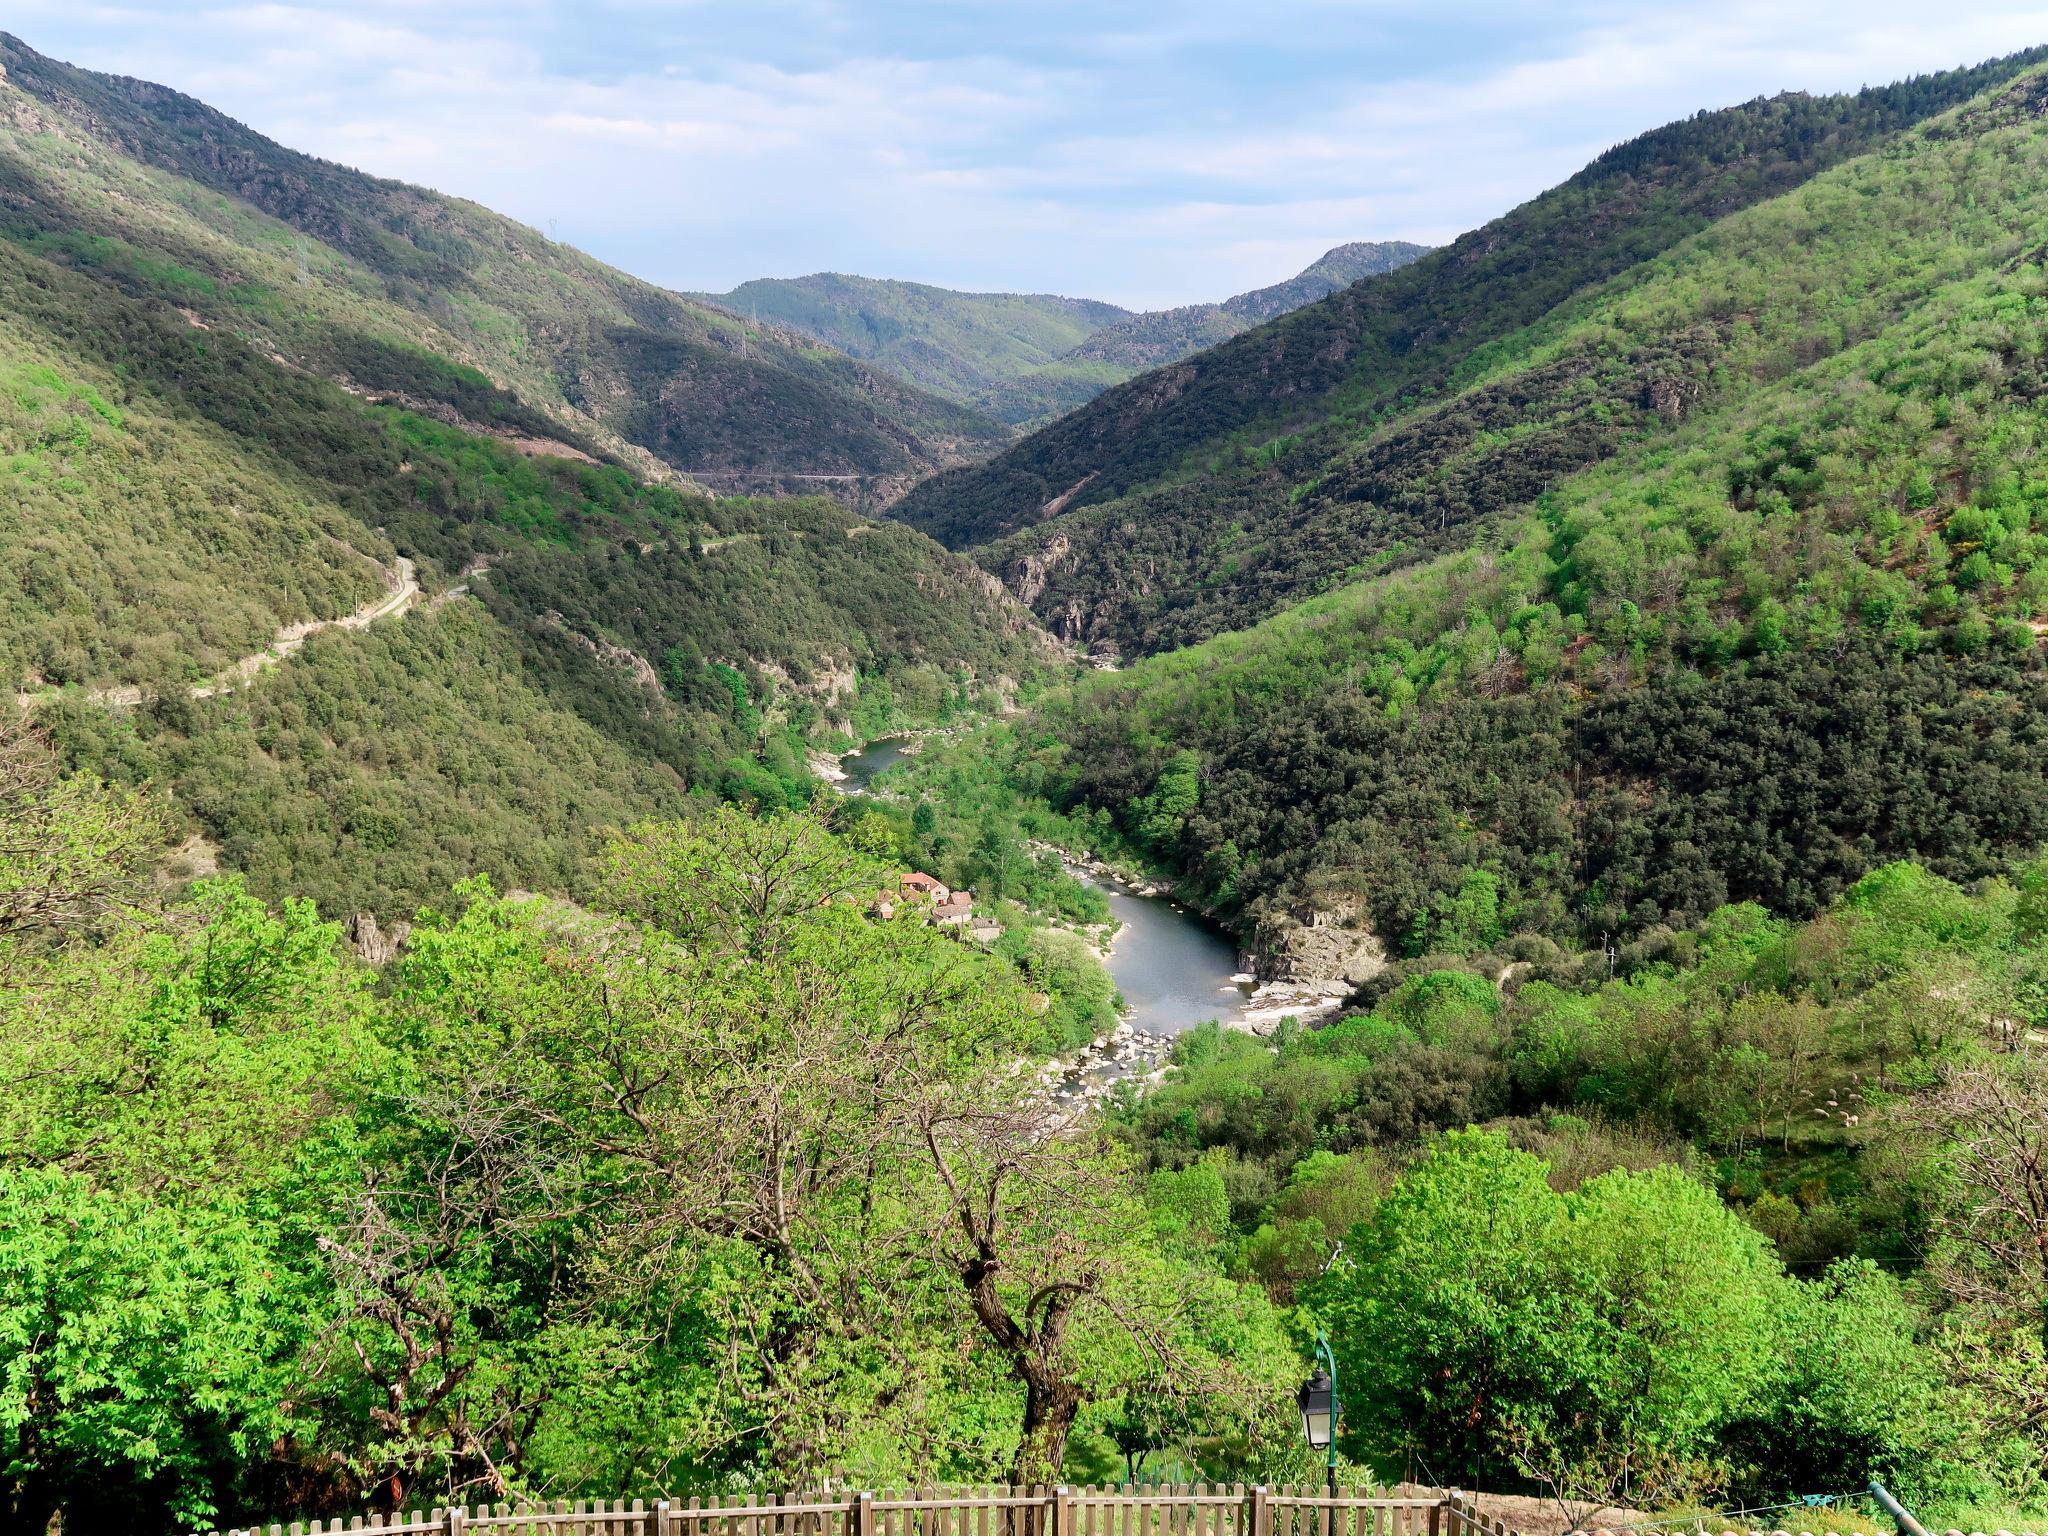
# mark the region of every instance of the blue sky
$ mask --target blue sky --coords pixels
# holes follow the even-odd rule
[[[2048,4],[1858,0],[1515,4],[1342,0],[1195,0],[1178,6],[1115,0],[909,0],[307,0],[294,4],[7,0],[0,23],[45,53],[183,88],[294,147],[482,201],[636,273],[677,288],[721,290],[746,278],[836,269],[972,288],[1065,292],[1145,307],[1212,299],[1286,277],[1336,242],[1375,237],[1441,242],[1557,182],[1606,146],[1675,117],[1785,88],[1848,89],[2048,41]]]

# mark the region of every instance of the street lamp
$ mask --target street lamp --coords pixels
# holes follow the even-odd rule
[[[1312,1448],[1326,1450],[1328,1508],[1325,1521],[1326,1531],[1334,1536],[1337,1492],[1337,1461],[1336,1432],[1341,1409],[1337,1388],[1334,1356],[1326,1336],[1319,1329],[1316,1341],[1318,1364],[1312,1376],[1300,1387],[1297,1397],[1305,1438]]]
[[[1319,1364],[1311,1378],[1299,1388],[1298,1399],[1305,1436],[1310,1446],[1318,1450],[1333,1446],[1336,1406],[1333,1380],[1328,1371]]]

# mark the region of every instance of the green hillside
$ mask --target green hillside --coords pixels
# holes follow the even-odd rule
[[[2048,73],[2036,70],[1784,195],[1728,217],[1469,362],[1462,392],[1370,434],[1292,494],[1301,543],[1229,546],[1230,578],[1177,599],[1200,628],[1325,579],[1359,548],[1384,550],[1389,571],[1079,690],[1043,716],[1044,731],[1068,745],[1054,794],[1118,813],[1129,835],[1251,930],[1293,911],[1355,905],[1391,949],[1428,950],[1479,901],[1493,942],[1518,931],[1574,944],[1700,916],[1733,899],[1804,913],[1885,859],[1913,855],[1954,880],[1975,878],[2048,838],[2048,682],[2038,640],[2048,629],[2048,486],[2030,468],[2045,385],[2039,344],[2048,286],[2036,233],[2048,211]]]
[[[693,294],[738,316],[763,319],[810,335],[934,393],[962,403],[974,403],[1007,382],[1063,356],[1106,324],[1126,318],[1130,312],[1110,303],[1042,294],[968,293],[917,283],[821,272],[795,279],[755,279],[722,294]]]
[[[1059,351],[1040,302],[818,280],[818,325],[868,305],[877,366],[1021,366],[1052,400],[1230,325],[1253,328],[1121,384],[983,467],[936,475],[882,517],[881,499],[997,429],[820,341],[644,287],[473,207],[292,155],[168,90],[69,70],[0,38],[0,775],[0,1536],[122,1536],[464,1524],[468,1507],[553,1502],[555,1525],[698,1517],[890,1524],[859,1490],[1024,1487],[976,1526],[1097,1533],[1101,1485],[1135,1484],[1161,1531],[1306,1529],[1314,1509],[1249,1490],[1417,1482],[1520,1497],[1553,1528],[1744,1529],[1761,1513],[1867,1534],[1860,1490],[1883,1484],[1933,1530],[2040,1530],[2048,1482],[2048,50],[1848,97],[1763,100],[1652,132],[1452,247],[1312,299],[1388,249],[1346,246],[1296,281],[1213,308],[1110,321]],[[815,754],[895,734],[859,795],[827,792]],[[1295,1411],[1312,1360],[1341,1379],[1327,1462]],[[1148,1051],[1118,1026],[1121,986],[1185,1030]],[[704,474],[836,493],[714,497],[677,469]],[[973,913],[910,894],[941,879]]]
[[[4,173],[36,191],[0,223],[0,665],[76,766],[168,789],[184,826],[265,892],[313,896],[326,911],[401,914],[471,872],[551,890],[576,890],[595,829],[697,799],[808,800],[805,743],[845,730],[854,712],[928,718],[1032,676],[1045,656],[1035,625],[975,568],[900,525],[875,526],[833,501],[714,500],[600,460],[617,440],[592,418],[520,393],[496,386],[438,331],[405,324],[403,281],[388,281],[250,207],[73,137],[19,93],[10,64]],[[408,596],[396,583],[409,568],[423,589],[418,604],[362,627],[322,629],[278,666],[236,671],[285,635]],[[748,430],[780,432],[764,414]]]
[[[1029,558],[1014,577],[1043,613],[1078,614],[1080,629],[1145,649],[1145,621],[1211,584],[1232,588],[1221,613],[1175,626],[1166,644],[1258,618],[1327,577],[1384,551],[1352,509],[1319,516],[1298,506],[1297,491],[1431,402],[1461,394],[1484,350],[1539,322],[1574,295],[1624,273],[1730,213],[1766,200],[2015,74],[2028,60],[2017,58],[1838,97],[1781,96],[1671,124],[1610,151],[1560,187],[1384,278],[1345,290],[1181,363],[1129,381],[988,463],[931,478],[898,504],[894,514],[957,548],[1036,528],[1036,536],[988,557],[992,568]],[[1068,572],[1115,587],[1111,600],[1064,587]],[[1233,576],[1248,552],[1274,572],[1250,584]],[[1118,530],[1099,544],[1071,523],[1080,514]],[[1526,500],[1542,479],[1509,493]]]
[[[193,99],[157,85],[70,68],[0,33],[0,217],[9,238],[52,260],[91,270],[128,292],[164,299],[324,377],[501,430],[550,436],[631,459],[645,471],[682,470],[723,491],[836,490],[852,501],[894,495],[930,468],[984,452],[1005,436],[994,421],[917,390],[792,331],[751,323],[636,280],[474,204],[364,174],[287,150]],[[526,409],[477,420],[474,384],[464,368],[509,392]]]
[[[1015,425],[1036,426],[1077,407],[1113,383],[1234,336],[1256,323],[1421,256],[1425,247],[1395,242],[1356,242],[1335,248],[1292,279],[1217,303],[1153,312],[1131,312],[1106,303],[1047,295],[961,292],[915,283],[824,273],[793,279],[755,279],[724,294],[693,295],[741,317],[760,317],[805,333],[927,390]]]

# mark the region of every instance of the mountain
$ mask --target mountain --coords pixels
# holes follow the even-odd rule
[[[1131,312],[1106,303],[1047,295],[962,292],[913,283],[825,273],[793,279],[755,279],[724,294],[692,295],[740,317],[761,317],[809,335],[939,395],[1012,424],[1031,425],[1055,418],[1124,378],[1234,336],[1256,323],[1421,256],[1426,247],[1395,241],[1353,243],[1336,247],[1292,279],[1223,301],[1156,312]]]
[[[1229,314],[1251,322],[1265,321],[1317,300],[1365,278],[1392,271],[1428,254],[1429,247],[1403,241],[1353,242],[1334,247],[1291,279],[1235,296],[1218,306]]]
[[[755,279],[722,294],[691,295],[739,317],[760,317],[816,338],[929,391],[965,405],[986,399],[995,389],[1066,354],[1106,325],[1130,317],[1131,311],[1103,302],[1041,294],[970,293],[910,282],[820,272],[795,279]]]
[[[200,868],[219,861],[270,894],[309,895],[327,911],[402,914],[469,874],[574,893],[595,829],[718,795],[766,805],[809,799],[806,748],[861,719],[932,718],[973,696],[996,697],[1043,665],[1044,637],[984,573],[912,531],[825,500],[707,499],[659,456],[812,454],[811,465],[865,464],[882,476],[911,473],[913,438],[839,388],[952,412],[850,361],[760,330],[745,356],[720,341],[727,319],[633,282],[481,210],[289,155],[181,96],[55,66],[8,40],[0,108],[0,671],[76,768],[168,790]],[[707,422],[670,414],[705,388],[732,389]]]
[[[1491,362],[1490,351],[1573,299],[1646,264],[1721,218],[1768,200],[2015,75],[2029,55],[1843,96],[1782,95],[1671,124],[1609,151],[1562,185],[1392,274],[1349,288],[1185,360],[1130,380],[987,462],[922,482],[893,514],[958,549],[1018,537],[982,556],[1067,635],[1147,651],[1255,620],[1411,539],[1450,533],[1453,523],[1534,498],[1557,473],[1610,451],[1648,385],[1621,379],[1611,400],[1525,439],[1573,382],[1565,371],[1530,376],[1485,406],[1491,424],[1446,435],[1425,414],[1465,393]],[[1381,514],[1410,491],[1371,480],[1379,463],[1413,479],[1418,510],[1393,525]],[[1463,459],[1482,448],[1505,468],[1469,473]],[[1481,445],[1482,431],[1510,434]]]
[[[470,202],[356,172],[282,147],[198,101],[161,86],[69,67],[0,34],[10,108],[0,211],[13,235],[75,264],[91,264],[132,291],[172,292],[209,325],[233,329],[298,364],[372,394],[426,401],[459,416],[467,406],[445,363],[478,371],[557,433],[653,472],[680,471],[723,491],[832,490],[849,500],[880,500],[937,466],[984,454],[1005,436],[998,424],[774,325],[758,325],[635,279]]]
[[[1071,360],[1102,361],[1138,371],[1157,367],[1240,334],[1258,323],[1313,302],[1366,277],[1393,270],[1425,255],[1428,248],[1405,242],[1355,242],[1332,249],[1294,278],[1213,304],[1189,306],[1128,316],[1106,325],[1066,355]]]
[[[1322,388],[1326,416],[1278,439],[1252,440],[1137,494],[1065,511],[980,552],[1066,633],[1162,653],[1045,702],[1026,741],[1061,808],[1101,818],[1251,939],[1274,974],[1312,955],[1425,953],[1476,923],[1496,950],[1512,936],[1573,947],[1698,921],[1731,900],[1810,913],[1887,859],[1915,858],[1954,881],[1983,878],[2048,840],[2048,486],[2031,464],[2048,385],[2036,340],[2048,267],[2037,233],[2048,214],[2048,72],[2037,54],[1840,102],[1767,102],[1665,133],[1665,150],[1689,141],[1696,172],[1656,193],[1659,232],[1751,155],[1736,184],[1761,188],[1786,175],[1766,126],[1813,147],[1864,122],[1864,148],[1659,247],[1387,399],[1376,377],[1338,386],[1293,332],[1370,334],[1360,301],[1410,280],[1398,273],[1178,366],[1181,400],[1165,403],[1158,375],[1115,393],[1134,425],[1128,458],[1105,436],[1090,476],[1139,474],[1149,412],[1193,435],[1227,417],[1178,416],[1191,394],[1249,399],[1250,359],[1292,360],[1264,382],[1268,405]],[[1490,332],[1544,273],[1516,261],[1459,305],[1417,294],[1409,305]],[[1570,200],[1578,221],[1610,230],[1601,257],[1645,243],[1634,177]],[[1885,133],[1885,115],[1989,84],[1973,101]],[[1482,264],[1541,212],[1542,200],[1461,254]],[[1022,474],[1013,461],[979,478],[997,488]],[[1409,379],[1420,344],[1388,366]]]
[[[2048,740],[2048,51],[1848,98],[1757,103],[1653,133],[1471,239],[1175,362],[904,506],[974,555],[831,498],[707,497],[660,458],[687,434],[762,454],[811,427],[849,456],[862,440],[824,380],[880,379],[853,361],[734,347],[700,424],[628,434],[706,383],[688,304],[593,321],[641,290],[515,234],[501,273],[486,214],[246,159],[202,109],[101,82],[166,135],[154,146],[14,47],[0,83],[0,670],[0,1337],[8,1340],[0,1527],[81,1536],[222,1529],[477,1529],[745,1520],[884,1508],[1071,1511],[1071,1491],[1175,1468],[1211,1491],[1139,1486],[1125,1514],[1300,1524],[1302,1320],[1345,1397],[1334,1443],[1361,1480],[1485,1488],[1491,1515],[1578,1500],[1768,1512],[1883,1479],[1936,1529],[2037,1529],[2048,1486],[2040,1362],[2047,1197]],[[1073,880],[1068,858],[1155,879],[1230,928],[1275,990],[1152,1051],[1114,1023],[1108,892]],[[925,724],[869,796],[823,794],[815,753]],[[1112,956],[1135,980],[1188,952],[1134,925]],[[1068,667],[1021,599],[1127,667]]]

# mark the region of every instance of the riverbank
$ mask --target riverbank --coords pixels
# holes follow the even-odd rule
[[[1061,847],[1040,837],[1025,837],[1023,847],[1036,860],[1056,859],[1068,877],[1103,896],[1108,906],[1108,922],[1048,919],[1085,938],[1097,952],[1120,997],[1116,1026],[1042,1063],[1017,1063],[1017,1072],[1029,1072],[1038,1090],[1063,1099],[1104,1097],[1121,1081],[1144,1085],[1162,1076],[1175,1038],[1204,1021],[1260,1036],[1271,1034],[1289,1016],[1310,1024],[1338,1011],[1348,989],[1292,978],[1259,980],[1256,966],[1219,924],[1176,899],[1168,883],[1109,859]],[[952,732],[935,729],[884,736],[857,751],[830,758],[835,788],[846,796],[867,793],[872,782],[918,750],[926,738]]]
[[[813,774],[844,793],[853,794],[866,793],[870,781],[903,759],[917,755],[925,741],[959,734],[964,728],[960,726],[908,727],[890,732],[865,744],[837,751],[826,748],[811,748],[806,755],[807,765]],[[849,767],[860,760],[866,760],[864,768]]]
[[[1320,1022],[1339,1011],[1353,988],[1342,980],[1286,976],[1259,981],[1250,953],[1239,952],[1236,969],[1227,979],[1245,994],[1241,1004],[1226,1015],[1218,1014],[1220,1024],[1261,1036],[1269,1035],[1290,1017],[1305,1025]],[[1076,877],[1107,891],[1119,892],[1138,899],[1167,902],[1180,912],[1222,933],[1209,919],[1175,901],[1167,884],[1139,876],[1100,858],[1076,854],[1044,844],[1034,844],[1034,849],[1057,854]],[[1105,954],[1113,954],[1113,945],[1104,949]]]

